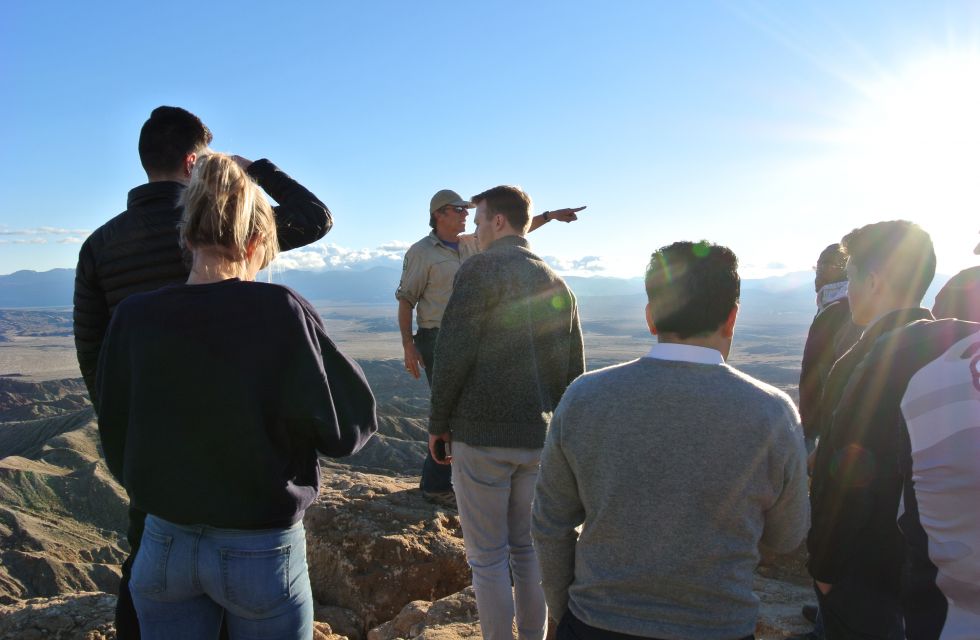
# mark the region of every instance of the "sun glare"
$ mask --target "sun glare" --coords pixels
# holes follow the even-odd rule
[[[863,99],[843,128],[834,133],[836,173],[844,172],[857,224],[890,217],[912,219],[933,234],[941,265],[957,268],[973,263],[972,249],[980,229],[980,52],[944,54],[921,58],[898,73],[862,86]]]

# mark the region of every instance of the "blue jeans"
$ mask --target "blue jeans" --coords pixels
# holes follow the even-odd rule
[[[234,640],[309,640],[313,634],[313,601],[306,560],[305,530],[301,521],[286,529],[252,530],[219,529],[203,525],[178,525],[148,514],[140,547],[133,564],[130,588],[137,613],[143,640],[160,640],[178,637],[188,640],[213,640],[218,637],[222,617],[226,619],[230,638]]]

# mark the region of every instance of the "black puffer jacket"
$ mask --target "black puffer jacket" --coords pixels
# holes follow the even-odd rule
[[[78,363],[93,402],[97,363],[102,343],[113,311],[118,303],[131,294],[158,289],[165,285],[186,281],[190,269],[178,244],[177,224],[183,212],[178,202],[185,186],[176,182],[150,182],[129,191],[126,210],[94,231],[81,247],[75,278],[73,326]],[[317,197],[265,158],[251,164],[246,171],[279,205],[275,207],[279,245],[283,251],[307,245],[323,237],[332,227],[330,211]]]

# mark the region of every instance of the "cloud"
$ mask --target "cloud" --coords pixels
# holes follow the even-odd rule
[[[58,240],[58,244],[80,244],[85,241],[83,237],[72,236],[68,236]]]
[[[766,265],[766,269],[777,270],[782,270],[789,269],[787,265],[781,262],[771,262]]]
[[[401,242],[389,242],[377,248],[357,249],[350,249],[327,243],[319,243],[280,254],[274,263],[275,267],[285,270],[300,270],[313,271],[347,269],[365,269],[382,266],[392,268],[400,268],[408,244]]]
[[[566,275],[580,273],[592,274],[608,270],[604,259],[598,256],[585,256],[581,258],[573,259],[565,259],[552,256],[544,256],[543,259],[555,270]]]
[[[309,271],[350,270],[364,270],[376,267],[383,267],[400,270],[405,253],[410,244],[402,241],[390,241],[373,248],[353,249],[322,241],[308,246],[281,253],[273,264],[273,268],[285,271],[292,270]],[[547,256],[543,259],[558,272],[564,275],[595,275],[599,273],[609,273],[608,260],[598,256],[586,256],[578,258],[561,258],[553,256]]]
[[[46,226],[40,226],[42,227],[19,229],[0,228],[0,236],[80,236],[87,237],[91,231],[82,229],[69,229]]]
[[[13,244],[39,245],[48,243],[48,239],[39,237],[31,237],[33,238],[21,239],[17,239],[13,240]]]

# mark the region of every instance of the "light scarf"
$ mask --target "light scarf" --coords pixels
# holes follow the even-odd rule
[[[824,285],[817,293],[816,300],[818,313],[824,309],[830,304],[847,296],[847,292],[848,282],[846,281],[835,282]]]

